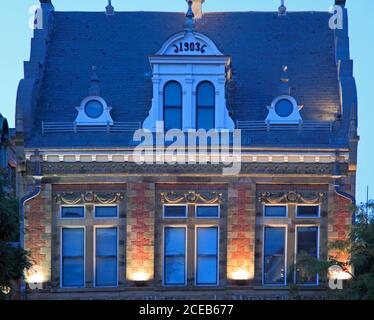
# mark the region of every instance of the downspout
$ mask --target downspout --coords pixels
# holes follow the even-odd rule
[[[35,176],[33,176],[34,181],[33,192],[23,197],[19,201],[19,207],[20,229],[20,246],[23,250],[25,247],[25,215],[24,211],[26,203],[40,195],[41,191],[41,187],[42,181],[40,160],[38,151],[35,151],[35,159],[36,157],[35,165],[36,163],[35,172]],[[21,293],[21,300],[26,300],[26,283],[23,278],[21,281],[20,295]]]

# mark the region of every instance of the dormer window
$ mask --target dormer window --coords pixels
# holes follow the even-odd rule
[[[196,120],[196,129],[202,129],[209,130],[215,128],[215,87],[211,82],[205,81],[199,84],[197,88],[197,101],[196,106],[197,110],[196,115],[197,115]]]
[[[182,129],[182,88],[180,84],[176,81],[169,81],[164,87],[164,119],[165,131],[172,129]]]
[[[85,113],[86,113],[88,117],[95,119],[100,117],[103,113],[104,112],[104,108],[102,104],[97,100],[91,100],[85,104]]]

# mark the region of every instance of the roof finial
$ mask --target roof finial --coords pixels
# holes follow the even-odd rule
[[[106,15],[114,15],[114,7],[112,5],[111,0],[108,0],[108,5],[106,7]]]
[[[284,0],[281,0],[281,5],[278,9],[278,14],[279,16],[283,16],[286,15],[287,9],[284,3]]]
[[[280,90],[279,90],[281,95],[289,95],[290,93],[290,89],[288,71],[288,65],[287,67],[286,65],[282,67],[282,74],[280,80],[281,84],[280,85]]]
[[[192,8],[193,1],[191,0],[186,0],[188,3],[188,10],[186,16],[186,21],[184,25],[184,29],[185,31],[190,33],[194,31],[195,28],[194,15]]]
[[[90,84],[89,87],[88,92],[90,96],[100,96],[100,81],[96,71],[97,71],[97,67],[96,66],[92,66],[91,68],[92,72],[90,80]]]

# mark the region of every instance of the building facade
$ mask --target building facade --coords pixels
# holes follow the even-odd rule
[[[30,61],[25,63],[25,74],[18,87],[16,144],[18,159],[18,191],[21,199],[22,243],[30,253],[34,266],[28,275],[24,295],[27,299],[153,299],[226,299],[289,297],[291,287],[298,286],[301,295],[317,297],[326,292],[326,275],[310,274],[296,262],[302,253],[322,260],[337,254],[328,247],[331,242],[346,238],[353,218],[349,208],[354,201],[357,155],[357,97],[347,30],[330,28],[331,14],[323,12],[288,12],[284,6],[277,12],[204,13],[200,19],[195,18],[189,1],[188,13],[116,12],[110,4],[104,12],[57,12],[49,1],[41,1],[41,10],[37,12],[36,24],[42,23],[43,28],[36,28],[32,41]],[[188,133],[211,131],[206,143],[192,144]],[[346,25],[348,21],[344,1],[335,1]]]
[[[9,128],[8,124],[7,119],[0,114],[0,167],[7,176],[9,180],[9,183],[12,189],[8,191],[15,193],[16,181],[16,149],[15,144],[13,139],[15,134],[15,130],[10,128]]]

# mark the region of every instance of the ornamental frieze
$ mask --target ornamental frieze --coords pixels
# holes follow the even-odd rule
[[[323,202],[326,196],[325,192],[312,192],[302,193],[291,191],[286,192],[258,192],[258,200],[260,203],[269,204],[289,203],[308,204],[317,204]]]
[[[207,196],[201,194],[193,191],[187,192],[160,192],[161,199],[161,203],[166,204],[178,204],[182,203],[193,204],[197,203],[208,204],[217,204],[221,203],[222,198],[223,194],[218,192],[209,192]]]
[[[76,205],[76,204],[87,203],[110,204],[114,204],[119,202],[124,199],[123,193],[117,192],[105,192],[107,193],[101,192],[64,192],[56,194],[55,199],[57,204]]]

